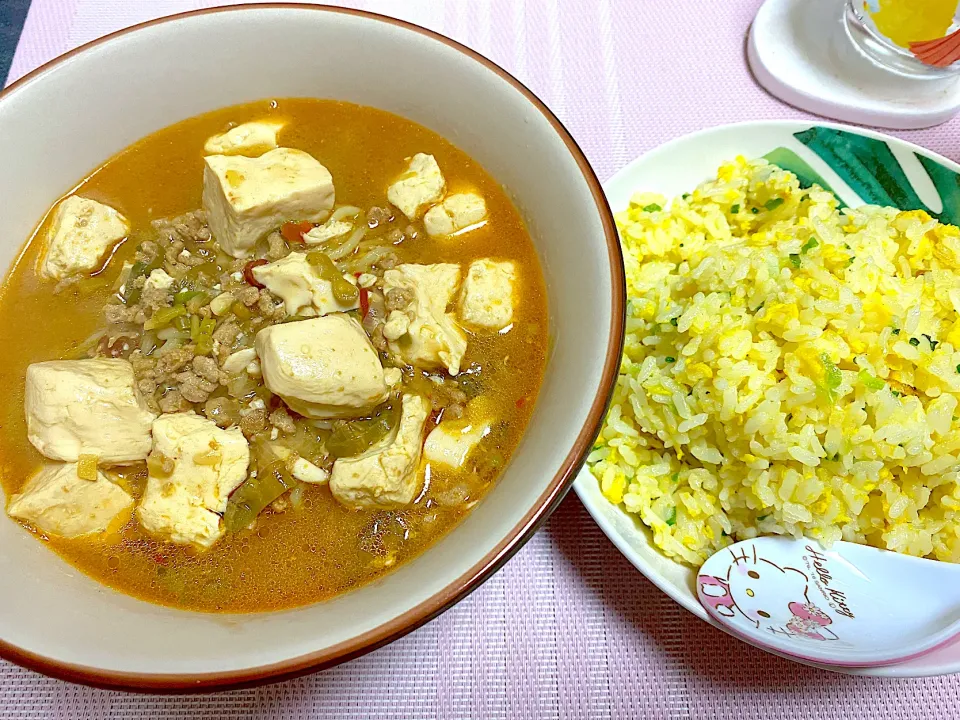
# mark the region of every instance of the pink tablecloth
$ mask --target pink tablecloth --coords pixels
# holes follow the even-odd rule
[[[273,686],[206,697],[158,698],[79,688],[0,663],[0,719],[49,718],[372,718],[734,717],[741,719],[960,718],[960,677],[898,681],[852,678],[803,668],[742,645],[688,615],[631,568],[594,525],[573,494],[544,528],[505,568],[476,593],[437,620],[395,644],[329,672]],[[769,97],[753,83],[744,60],[745,32],[760,0],[445,0],[370,1],[351,4],[423,24],[468,44],[507,68],[540,95],[573,131],[603,180],[631,159],[670,138],[710,125],[748,119],[803,116]],[[11,71],[11,80],[67,50],[104,34],[150,18],[219,3],[202,0],[34,0]],[[936,129],[902,135],[959,160],[960,120]]]

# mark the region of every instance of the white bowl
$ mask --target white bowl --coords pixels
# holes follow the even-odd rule
[[[208,615],[152,605],[112,591],[71,568],[12,521],[0,517],[0,655],[48,674],[101,686],[160,690],[221,688],[285,677],[344,661],[391,641],[431,619],[479,585],[521,546],[562,498],[598,431],[616,375],[622,343],[624,298],[622,261],[612,219],[593,171],[568,133],[538,99],[495,64],[446,38],[402,22],[353,11],[290,5],[221,9],[188,14],[123,31],[56,60],[16,83],[0,96],[0,267],[7,267],[50,204],[111,155],[153,131],[208,110],[268,97],[327,97],[378,107],[407,117],[443,135],[475,158],[507,189],[527,221],[542,262],[548,288],[552,346],[545,380],[526,436],[500,481],[464,522],[424,554],[377,582],[332,601],[289,611],[252,615]]]
[[[941,172],[948,174],[954,189],[960,180],[960,165],[917,146],[877,132],[824,122],[782,121],[759,121],[715,127],[675,139],[642,156],[626,166],[603,185],[609,202],[615,212],[626,208],[631,195],[638,190],[658,192],[670,198],[690,191],[700,183],[715,176],[720,163],[740,155],[750,158],[764,156],[777,149],[787,150],[806,163],[826,181],[845,203],[854,207],[865,203],[894,204],[877,196],[878,189],[863,188],[850,178],[848,171],[834,161],[827,162],[794,135],[814,128],[845,133],[854,140],[865,138],[877,141],[874,152],[862,156],[868,162],[857,166],[861,173],[871,176],[870,162],[889,162],[888,152],[903,171],[905,182],[893,183],[885,179],[886,189],[905,196],[911,188],[932,211],[946,211],[952,215],[946,219],[956,224],[959,209],[949,196],[943,202],[917,156],[935,164]],[[652,535],[647,527],[602,496],[596,480],[585,467],[575,482],[575,490],[593,518],[628,560],[660,589],[699,618],[725,631],[726,627],[712,620],[697,599],[694,570],[666,557],[652,544]],[[844,668],[821,666],[825,669],[854,674],[894,677],[916,677],[960,672],[960,641],[897,665],[866,668]]]

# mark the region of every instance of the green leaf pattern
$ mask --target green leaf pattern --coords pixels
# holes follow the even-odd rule
[[[960,175],[927,156],[913,153],[928,175],[942,201],[943,210],[939,213],[932,210],[921,200],[908,177],[886,142],[838,129],[815,126],[793,135],[797,140],[822,159],[865,203],[896,207],[902,210],[922,210],[946,224],[960,225]],[[819,173],[793,151],[780,146],[765,156],[768,161],[797,175],[802,188],[815,183],[828,190],[835,192]]]

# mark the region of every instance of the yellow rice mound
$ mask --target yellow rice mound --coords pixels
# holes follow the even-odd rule
[[[628,293],[626,345],[612,407],[588,463],[605,496],[651,528],[655,544],[668,556],[696,567],[724,545],[761,534],[807,535],[828,544],[840,539],[953,562],[960,562],[960,408],[960,230],[931,219],[926,213],[871,206],[840,210],[835,195],[819,188],[801,189],[795,176],[765,162],[740,158],[719,168],[717,177],[669,204],[662,196],[638,193],[617,220],[625,256]]]

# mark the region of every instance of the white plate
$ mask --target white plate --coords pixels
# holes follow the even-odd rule
[[[633,193],[638,190],[657,192],[672,197],[689,191],[715,174],[720,163],[737,156],[760,157],[778,148],[791,151],[824,179],[847,204],[855,206],[876,199],[861,187],[856,191],[840,175],[847,175],[841,166],[839,173],[794,135],[814,128],[822,128],[818,132],[840,131],[855,142],[864,138],[876,140],[880,162],[894,160],[900,167],[909,183],[897,185],[897,190],[912,189],[923,203],[933,212],[942,212],[944,205],[918,157],[933,161],[942,172],[960,173],[960,165],[914,145],[876,132],[828,123],[793,121],[759,121],[711,128],[670,141],[630,163],[605,183],[604,189],[614,213],[624,209]],[[595,521],[629,561],[660,589],[693,614],[720,629],[726,629],[710,619],[696,597],[694,571],[666,557],[654,547],[649,529],[603,497],[595,477],[584,467],[575,482],[574,489]],[[901,664],[883,667],[855,668],[818,667],[843,673],[891,677],[918,677],[960,672],[960,641]],[[947,212],[960,211],[948,201]]]

